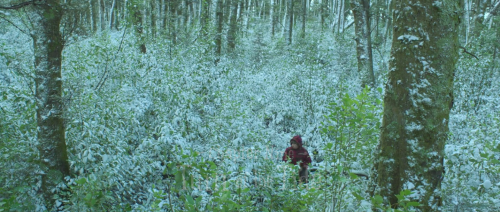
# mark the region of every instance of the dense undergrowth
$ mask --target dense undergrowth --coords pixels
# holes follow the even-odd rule
[[[231,54],[226,54],[215,66],[210,41],[195,38],[192,31],[181,34],[182,42],[174,46],[166,40],[159,39],[148,43],[148,54],[140,54],[135,45],[135,36],[124,32],[106,31],[90,37],[75,37],[64,49],[63,73],[66,135],[72,175],[66,179],[70,193],[61,202],[68,211],[236,211],[369,211],[372,207],[385,208],[378,197],[370,197],[367,191],[370,187],[369,176],[373,151],[377,143],[381,113],[385,62],[376,62],[378,89],[361,89],[357,78],[354,41],[347,31],[345,35],[333,35],[329,32],[313,33],[289,46],[283,38],[272,38],[255,22],[252,30],[244,31],[238,41],[239,48]],[[446,172],[443,184],[446,211],[458,211],[463,208],[479,208],[483,211],[499,209],[499,145],[500,123],[498,111],[498,69],[492,52],[479,55],[480,61],[462,54],[456,76],[454,106],[450,122],[450,140],[446,150]],[[1,101],[0,120],[0,211],[26,211],[43,210],[42,201],[37,193],[40,185],[37,162],[35,111],[33,93],[32,53],[29,38],[21,36],[17,44],[9,41],[18,35],[12,27],[1,33],[0,76]],[[281,156],[291,136],[301,134],[317,168],[308,184],[297,184],[294,178],[298,168],[281,162]],[[405,201],[406,191],[401,191],[400,202],[407,211],[416,210],[418,203]],[[387,49],[383,55],[375,54],[375,61],[388,61]],[[478,48],[475,52],[486,52]]]

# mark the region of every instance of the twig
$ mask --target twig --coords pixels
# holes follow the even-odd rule
[[[465,49],[465,47],[460,46],[459,48],[463,49],[464,52],[472,56],[478,60],[480,59],[475,55],[469,52]]]
[[[0,9],[18,9],[34,4],[32,5],[36,5],[35,0],[33,0],[31,1],[25,2],[17,4],[18,5],[13,5],[9,7],[5,6],[1,6],[0,4]]]
[[[22,29],[14,23],[8,19],[3,16],[0,16],[0,18],[6,21],[12,25],[16,28],[23,33],[27,35],[31,35],[29,33]]]
[[[95,89],[95,90],[99,91],[102,87],[107,79],[109,75],[107,74],[108,70],[108,59],[105,66],[105,69],[103,74]],[[115,61],[118,54],[121,50],[127,28],[128,27],[125,27],[120,44],[116,54],[112,61],[113,62]]]

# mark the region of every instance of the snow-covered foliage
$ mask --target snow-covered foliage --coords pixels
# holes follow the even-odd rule
[[[476,209],[486,211],[497,211],[500,207],[500,142],[499,137],[500,133],[499,92],[500,87],[499,80],[499,65],[498,51],[488,47],[498,45],[495,31],[485,30],[480,38],[471,41],[474,45],[468,50],[469,54],[462,52],[455,78],[454,106],[450,118],[450,139],[445,149],[446,156],[445,160],[446,172],[443,184],[443,190],[446,195],[446,203],[451,210],[458,208],[465,209],[466,211]]]
[[[305,38],[288,47],[284,38],[270,36],[264,24],[255,19],[241,34],[236,52],[226,56],[215,66],[208,41],[194,39],[188,32],[176,47],[164,39],[148,43],[148,54],[139,54],[133,32],[106,31],[91,37],[75,37],[64,49],[63,70],[66,136],[72,175],[66,179],[72,193],[62,198],[68,211],[123,211],[130,210],[145,211],[196,210],[231,211],[237,208],[242,211],[318,211],[338,209],[344,211],[369,211],[380,202],[368,196],[370,164],[378,136],[376,132],[380,117],[381,91],[362,92],[356,71],[355,42],[347,35],[335,37],[329,32],[310,31]],[[456,75],[454,110],[450,122],[451,139],[446,148],[446,172],[443,184],[445,208],[480,208],[484,211],[500,207],[498,162],[500,155],[499,136],[498,67],[489,72],[493,62],[492,55],[484,55],[479,62],[463,54]],[[0,208],[22,211],[44,210],[37,192],[40,185],[37,161],[35,112],[33,94],[33,69],[31,40],[6,24],[10,30],[2,30],[0,36],[0,157]],[[318,169],[307,185],[296,185],[293,177],[299,168],[281,163],[281,155],[294,134],[301,134],[310,153],[315,150],[312,168]],[[386,54],[374,54],[378,88],[384,81],[388,50],[381,50]],[[405,202],[406,193],[401,192],[401,203]],[[482,71],[480,76],[474,69],[479,67]]]

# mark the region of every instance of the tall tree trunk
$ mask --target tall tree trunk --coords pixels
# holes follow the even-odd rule
[[[113,0],[112,3],[112,5],[110,9],[109,24],[110,31],[114,26],[113,25],[116,18],[115,16],[116,12],[117,11],[115,11],[117,7],[116,4],[116,0]]]
[[[120,22],[124,13],[122,5],[123,4],[122,1],[117,1],[115,0],[115,13],[114,11],[115,16],[114,21],[114,26],[116,30],[119,30],[120,26]]]
[[[168,13],[170,7],[168,6],[170,5],[169,0],[162,0],[162,4],[161,11],[162,9],[162,14],[161,19],[162,17],[162,22],[161,29],[165,32],[170,29],[167,29],[169,17],[170,16],[169,11]],[[170,34],[169,32],[168,34]]]
[[[229,52],[230,52],[234,51],[236,43],[237,22],[237,12],[238,8],[239,0],[231,0],[231,7],[232,5],[230,19],[229,28],[227,36],[228,42],[228,48]]]
[[[302,8],[303,6],[302,11],[302,25],[301,38],[304,39],[306,34],[306,24],[307,8],[307,0],[302,0]]]
[[[63,122],[63,113],[62,90],[61,69],[63,42],[59,28],[63,12],[59,0],[47,0],[42,4],[37,4],[34,8],[33,16],[32,20],[36,29],[31,33],[33,40],[35,61],[34,66],[35,67],[36,111],[38,134],[38,146],[43,171],[41,188],[47,205],[47,210],[52,210],[54,203],[54,195],[53,190],[63,181],[64,177],[70,174],[65,137],[65,128]]]
[[[205,39],[208,34],[208,32],[210,20],[210,14],[209,10],[210,8],[211,0],[201,0],[201,16],[200,20],[201,30],[201,36]]]
[[[360,75],[361,81],[361,85],[363,88],[366,86],[374,87],[375,83],[375,79],[373,69],[373,64],[371,43],[370,22],[370,0],[351,0],[351,5],[354,17],[355,27],[355,39],[357,44],[356,48],[358,65],[358,71]]]
[[[186,29],[190,28],[189,27],[190,19],[190,8],[189,10],[191,2],[190,0],[187,1],[185,1],[185,3],[184,7],[185,7],[183,11],[184,21],[183,19],[184,23],[183,24]]]
[[[289,17],[288,40],[288,44],[290,45],[292,44],[293,28],[293,10],[294,2],[293,0],[289,0],[289,4],[288,13]]]
[[[88,0],[91,1],[90,8],[91,6],[92,18],[92,23],[91,28],[93,33],[96,33],[98,31],[99,27],[99,7],[98,0]]]
[[[147,50],[145,43],[146,41],[144,33],[143,22],[143,12],[144,4],[142,0],[133,0],[128,4],[130,4],[130,8],[134,27],[135,27],[136,36],[138,37],[138,43],[140,52],[144,54],[148,51]]]
[[[156,38],[157,28],[156,22],[157,20],[157,0],[150,0],[151,14],[151,22],[150,27],[151,25],[151,30],[152,38],[154,39]]]
[[[215,61],[215,65],[217,65],[220,60],[221,55],[222,43],[222,30],[224,17],[223,19],[223,4],[222,0],[217,0],[216,16],[217,24],[217,33],[215,39],[216,48],[215,51],[216,57]]]
[[[329,0],[322,0],[320,8],[321,23],[321,27],[322,31],[324,29],[325,21],[327,17],[328,13],[328,3],[327,1]]]
[[[176,26],[177,12],[177,1],[175,0],[169,0],[169,27],[170,37],[171,41],[174,46],[177,45],[177,30]]]
[[[374,177],[377,187],[374,192],[381,195],[394,209],[399,206],[397,196],[401,190],[409,190],[415,193],[408,198],[420,202],[422,211],[441,211],[441,184],[444,169],[443,164],[444,148],[449,132],[448,123],[453,91],[453,76],[458,56],[458,42],[457,29],[459,22],[459,14],[452,11],[459,11],[459,3],[455,0],[443,0],[440,5],[436,5],[432,0],[401,0],[395,2],[393,41],[391,55],[390,68],[384,101],[384,109],[379,148],[375,162],[376,171]]]
[[[270,16],[271,18],[271,34],[273,38],[275,34],[275,19],[276,21],[275,12],[275,0],[271,0]]]
[[[101,29],[103,32],[106,28],[106,9],[105,0],[99,0],[100,2],[100,8],[99,12],[100,16],[100,23]]]

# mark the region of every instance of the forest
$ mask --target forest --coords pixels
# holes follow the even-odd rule
[[[500,0],[81,0],[0,0],[0,211],[347,211],[411,211],[500,212]],[[282,160],[292,138],[298,135],[313,161],[307,168],[308,182],[296,180],[303,167]]]

